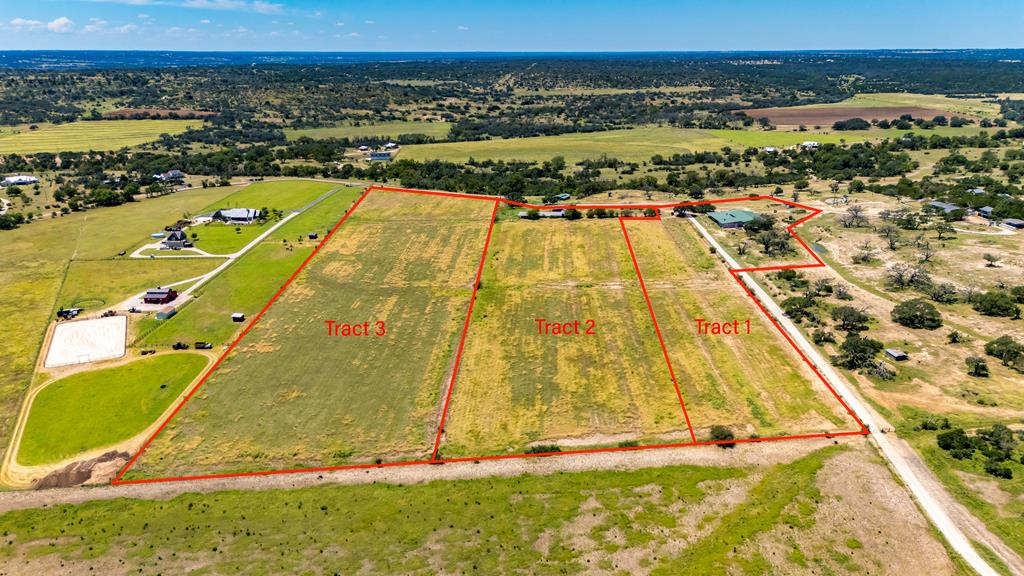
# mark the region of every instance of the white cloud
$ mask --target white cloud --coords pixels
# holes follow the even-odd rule
[[[106,21],[99,18],[89,18],[89,23],[82,30],[83,32],[88,33],[93,33],[103,31],[107,23]]]
[[[151,20],[152,16],[148,14],[144,13],[141,13],[137,15],[138,20],[139,19],[146,20]]]
[[[73,26],[73,21],[66,17],[62,16],[51,21],[46,24],[47,29],[56,33],[63,33],[70,32]]]
[[[16,30],[37,30],[43,27],[44,25],[42,21],[27,19],[18,17],[9,21],[9,26]]]
[[[460,25],[458,27],[457,25],[457,30],[462,31],[468,31],[470,28],[468,26]]]
[[[367,20],[366,19],[365,24],[369,25],[373,25],[377,23],[376,22],[375,20]]]
[[[138,26],[132,24],[128,24],[116,28],[115,30],[120,33],[128,33],[133,32],[138,29]]]
[[[209,25],[211,22],[211,20],[207,19],[202,19],[198,22],[201,24],[205,25]]]
[[[249,29],[243,26],[240,26],[232,30],[233,33],[240,34],[247,34],[249,31]]]
[[[345,23],[340,21],[335,23],[335,26],[340,27],[344,27],[345,25]]]
[[[180,5],[187,8],[215,10],[244,11],[248,11],[263,14],[278,14],[283,12],[284,5],[263,0],[184,0]]]
[[[345,38],[356,39],[362,37],[360,36],[362,35],[357,32],[352,32],[345,35],[344,36]]]

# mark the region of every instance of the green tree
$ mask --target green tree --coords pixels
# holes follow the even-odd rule
[[[891,317],[893,321],[904,326],[911,328],[934,330],[942,326],[942,320],[939,312],[931,303],[919,298],[907,300],[896,305],[891,312]]]
[[[843,331],[850,332],[857,332],[867,330],[868,328],[867,324],[870,318],[867,314],[849,305],[844,305],[833,308],[831,315],[832,319],[837,322],[837,328]]]
[[[1014,299],[1009,293],[998,290],[994,290],[979,295],[972,304],[973,308],[978,312],[986,316],[1007,317],[1017,317],[1020,313],[1019,307],[1016,304]]]

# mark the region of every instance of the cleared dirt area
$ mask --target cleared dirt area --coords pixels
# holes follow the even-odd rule
[[[794,107],[751,109],[742,110],[749,116],[753,118],[766,117],[775,125],[831,126],[834,122],[856,118],[861,118],[869,121],[886,119],[891,120],[896,119],[905,114],[909,114],[915,118],[922,118],[931,119],[938,115],[953,116],[953,112],[921,107],[902,107],[827,107],[816,108],[808,107]]]
[[[124,356],[127,324],[127,316],[112,316],[111,317],[80,320],[60,323],[54,328],[44,364],[45,368],[51,368],[92,362]]]

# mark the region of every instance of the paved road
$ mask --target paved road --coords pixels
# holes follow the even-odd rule
[[[832,367],[815,346],[810,343],[784,312],[749,273],[738,274],[771,314],[860,419],[871,430],[871,436],[892,467],[917,500],[921,507],[952,547],[975,571],[984,576],[999,576],[979,554],[961,529],[951,518],[947,508],[952,499],[948,494],[943,494],[946,506],[934,492],[944,490],[933,477],[930,482],[920,477],[930,472],[914,450],[898,439],[891,440],[882,430],[892,430],[891,426],[866,406],[848,383]],[[696,218],[689,218],[704,239],[709,242],[734,270],[743,268],[704,227]]]

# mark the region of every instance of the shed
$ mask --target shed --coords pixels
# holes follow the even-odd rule
[[[986,218],[991,218],[994,208],[990,206],[984,206],[978,210],[979,214]]]
[[[319,239],[318,238],[318,233],[314,232],[310,232],[308,235],[308,239],[313,240]]]
[[[245,321],[245,317],[244,313],[238,312],[231,314],[231,318],[233,322],[243,322]]]
[[[724,229],[739,228],[756,218],[758,214],[745,210],[737,209],[731,210],[710,212],[708,216],[720,227]]]
[[[165,320],[170,318],[175,315],[177,311],[174,306],[167,306],[162,308],[157,312],[156,317],[159,320]]]
[[[905,361],[909,358],[907,353],[899,349],[887,348],[885,352],[887,356],[896,361]]]
[[[934,200],[926,205],[931,208],[936,210],[940,210],[947,214],[960,209],[960,207],[955,204]]]
[[[1013,228],[1018,229],[1024,229],[1024,220],[1013,218],[1007,218],[1002,221],[1002,223]]]

